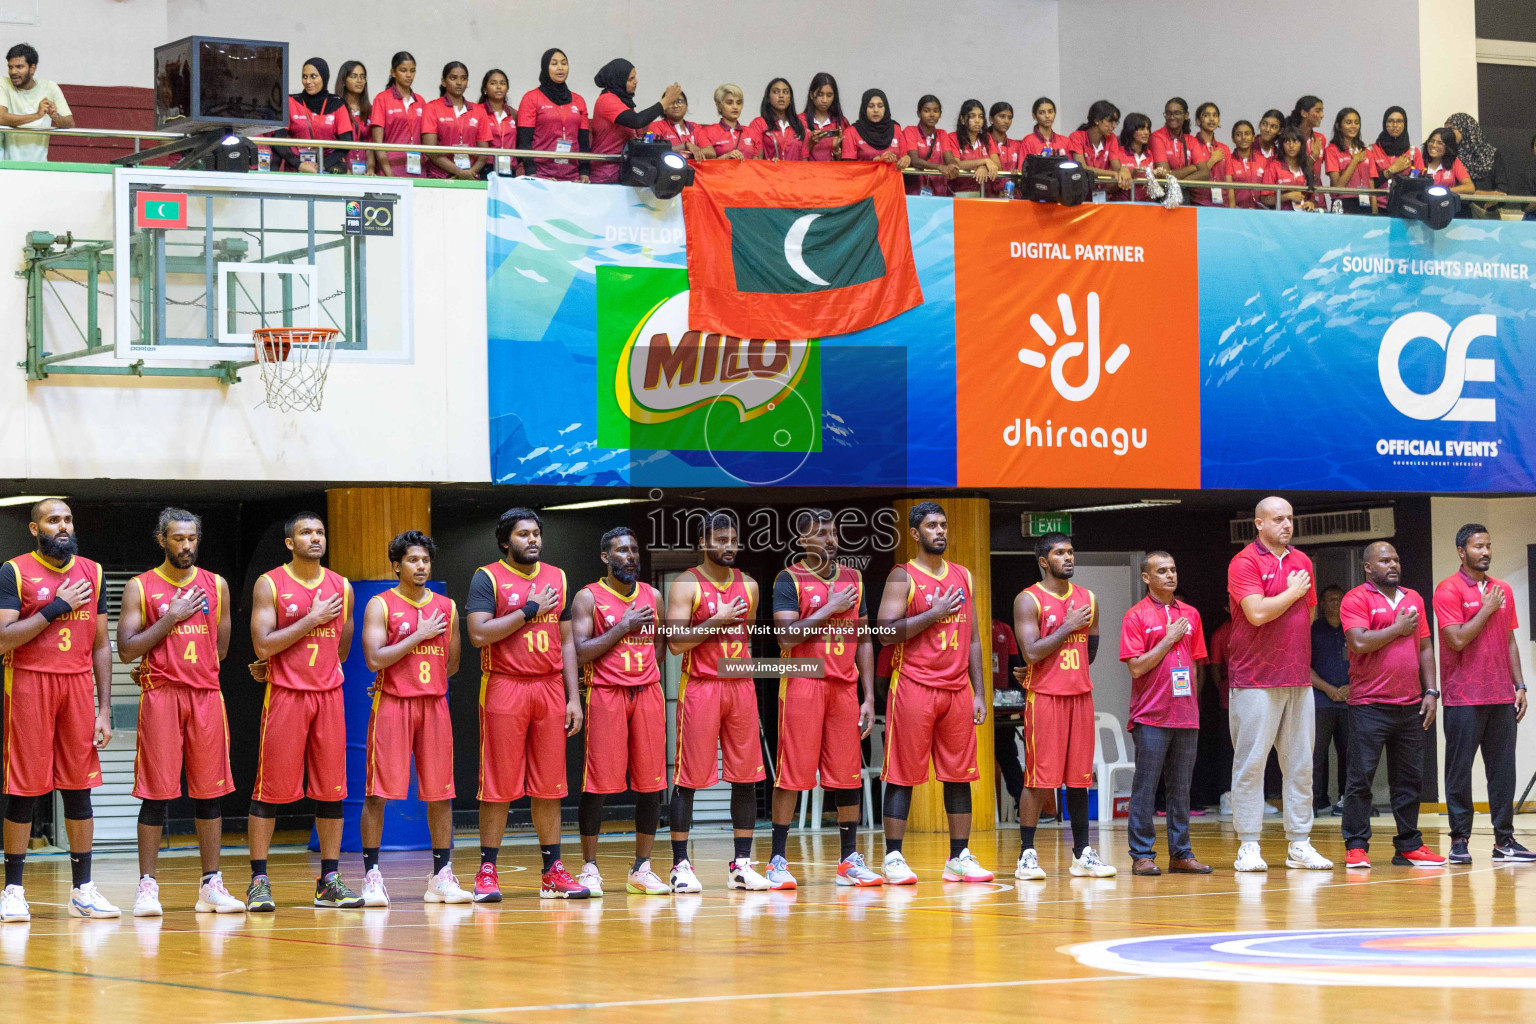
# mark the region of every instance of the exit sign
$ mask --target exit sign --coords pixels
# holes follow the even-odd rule
[[[1021,532],[1024,537],[1040,537],[1050,533],[1056,532],[1071,535],[1071,513],[1055,513],[1027,512],[1022,514]]]

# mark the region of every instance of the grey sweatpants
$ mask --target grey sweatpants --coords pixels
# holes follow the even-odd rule
[[[1230,692],[1229,723],[1234,751],[1231,791],[1233,824],[1240,842],[1259,841],[1264,817],[1264,772],[1270,747],[1275,748],[1283,778],[1283,818],[1288,841],[1308,839],[1313,821],[1312,792],[1313,755],[1315,728],[1313,699],[1310,685],[1266,688],[1233,688]]]

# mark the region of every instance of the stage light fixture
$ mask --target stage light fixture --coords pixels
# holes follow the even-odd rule
[[[694,181],[694,171],[685,158],[672,149],[669,143],[632,140],[626,144],[622,154],[620,177],[620,183],[637,187],[649,188],[658,199],[672,199]]]
[[[1387,215],[1424,223],[1435,231],[1446,228],[1461,209],[1460,197],[1443,186],[1434,183],[1433,178],[1398,175],[1388,180]]]
[[[1079,205],[1089,200],[1092,193],[1094,178],[1091,172],[1078,162],[1064,157],[1031,155],[1026,158],[1024,169],[1024,188],[1026,198],[1042,202],[1052,202],[1069,207]]]

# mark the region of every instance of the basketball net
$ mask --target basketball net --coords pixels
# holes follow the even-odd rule
[[[276,327],[253,330],[256,360],[266,392],[265,403],[269,408],[283,412],[307,410],[320,411],[324,387],[339,330],[335,328]]]

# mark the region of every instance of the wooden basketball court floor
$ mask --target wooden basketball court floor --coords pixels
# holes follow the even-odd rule
[[[599,859],[611,894],[585,903],[537,898],[537,848],[511,839],[500,857],[505,902],[493,907],[426,906],[420,898],[430,861],[426,853],[385,854],[382,864],[395,905],[387,910],[321,910],[308,906],[316,860],[298,847],[272,851],[271,868],[280,911],[273,915],[197,915],[191,909],[199,873],[195,853],[160,860],[163,920],[130,917],[137,868],[131,854],[96,856],[98,887],[125,911],[119,922],[68,919],[69,869],[63,857],[32,858],[27,879],[34,917],[30,924],[0,926],[0,1020],[206,1022],[447,1021],[968,1021],[1292,1022],[1519,1021],[1536,1012],[1536,990],[1506,985],[1536,982],[1536,865],[1494,865],[1486,830],[1473,837],[1473,866],[1433,870],[1390,867],[1390,822],[1377,819],[1374,871],[1317,873],[1283,868],[1283,837],[1270,825],[1263,845],[1268,876],[1233,874],[1235,844],[1228,823],[1196,820],[1194,850],[1218,869],[1214,876],[1131,877],[1121,829],[1098,836],[1121,874],[1113,879],[1069,878],[1067,832],[1042,828],[1040,843],[1046,883],[1015,883],[1016,830],[982,833],[974,852],[1000,876],[992,885],[942,883],[938,870],[948,845],[942,836],[910,836],[906,854],[923,879],[918,886],[860,890],[835,887],[836,831],[793,834],[789,852],[801,884],[793,893],[742,893],[723,888],[728,832],[696,830],[694,859],[707,891],[694,897],[640,897],[622,892],[631,837],[605,838]],[[1067,949],[1080,943],[1193,933],[1520,927],[1531,931],[1499,936],[1505,966],[1477,964],[1479,935],[1470,940],[1472,963],[1444,985],[1415,977],[1412,965],[1354,979],[1349,952],[1338,956],[1345,984],[1232,982],[1218,965],[1203,977],[1146,976],[1082,963]],[[473,837],[463,836],[454,863],[466,886],[476,869]],[[1344,856],[1336,825],[1320,824],[1317,847],[1341,864]],[[248,863],[230,850],[224,864],[231,891],[243,893]],[[1442,818],[1427,815],[1426,841],[1448,850]],[[349,854],[342,868],[360,886],[360,859]],[[865,832],[860,847],[873,862],[880,841]]]

